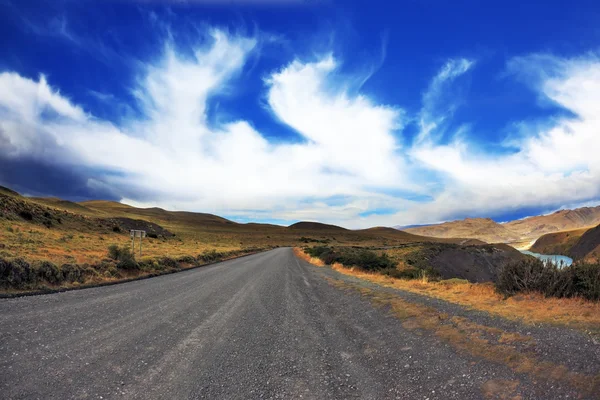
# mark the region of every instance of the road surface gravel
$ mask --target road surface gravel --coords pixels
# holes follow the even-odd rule
[[[353,280],[329,269],[316,267],[296,258],[288,247],[179,273],[117,285],[45,295],[0,300],[0,399],[110,399],[115,398],[138,399],[268,399],[298,398],[311,399],[483,399],[514,395],[525,399],[598,398],[598,393],[581,394],[568,385],[539,380],[509,368],[462,352],[427,331],[408,329],[384,307],[377,307],[358,294],[336,288],[326,279]],[[598,343],[575,331],[563,330],[573,351],[552,350],[542,332],[558,333],[540,327],[541,350],[548,358],[561,358],[568,353],[572,361],[563,360],[569,368],[588,375],[600,373]],[[449,307],[450,312],[469,314],[468,310],[436,300],[428,306]],[[503,329],[528,329],[489,317],[486,323],[503,325]],[[428,302],[426,298],[412,296],[414,302]],[[475,318],[488,318],[476,313]]]

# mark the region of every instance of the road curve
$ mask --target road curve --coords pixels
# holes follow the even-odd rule
[[[482,384],[492,379],[515,378],[509,370],[455,352],[451,347],[415,331],[403,330],[401,322],[357,295],[347,293],[330,285],[317,268],[297,259],[287,247],[176,274],[117,285],[49,295],[0,300],[0,398],[89,398],[176,399],[199,398],[345,398],[458,399],[482,398]]]

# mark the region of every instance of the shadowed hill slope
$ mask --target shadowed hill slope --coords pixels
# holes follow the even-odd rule
[[[544,254],[556,254],[570,256],[570,250],[577,242],[581,237],[589,228],[583,228],[581,229],[563,231],[545,234],[538,238],[529,250],[533,252]]]
[[[600,260],[600,225],[586,231],[572,247],[569,252],[569,255],[576,260],[584,260],[595,261]]]
[[[349,230],[335,225],[333,225],[316,222],[301,221],[291,225],[287,228],[294,230],[303,230],[324,231],[347,231]]]

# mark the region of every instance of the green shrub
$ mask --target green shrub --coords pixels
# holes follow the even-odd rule
[[[100,275],[99,271],[94,268],[90,266],[86,267],[82,267],[83,269],[83,271],[84,279],[89,280],[87,279],[92,279],[100,276]]]
[[[202,254],[197,256],[197,258],[198,262],[203,263],[208,263],[217,261],[223,258],[224,254],[216,251],[217,250],[212,249],[210,250],[204,251]]]
[[[79,265],[75,264],[70,264],[66,263],[61,266],[60,269],[65,281],[72,282],[78,282],[83,283],[85,279],[83,272]]]
[[[63,276],[60,269],[54,264],[48,261],[42,261],[34,263],[33,268],[38,279],[53,284],[58,284],[63,280]]]
[[[396,263],[384,253],[380,255],[372,251],[361,248],[339,248],[335,249],[325,246],[317,246],[310,248],[306,248],[305,252],[312,256],[320,259],[326,264],[331,264],[338,262],[346,266],[356,266],[366,270],[374,271],[381,270],[386,270],[389,274],[393,274],[392,270],[396,268]]]
[[[16,288],[24,288],[36,282],[36,276],[29,263],[27,263],[24,259],[20,258],[16,258],[10,262],[9,266],[10,265],[8,273],[6,277],[6,281],[9,286]]]
[[[180,263],[196,265],[198,263],[196,259],[193,256],[185,255],[180,257],[176,260]]]
[[[24,219],[28,221],[32,221],[33,219],[33,214],[29,211],[27,210],[23,210],[19,212],[19,216],[20,216]]]
[[[176,269],[180,268],[179,267],[179,263],[174,259],[170,257],[163,257],[158,261],[160,262],[158,263],[167,268]]]
[[[119,270],[113,265],[112,265],[108,267],[103,273],[104,276],[109,278],[112,277],[118,277],[119,275]]]
[[[577,263],[568,268],[571,270],[573,277],[573,284],[575,292],[580,294],[587,299],[596,301],[600,300],[600,263],[593,264],[583,263]]]
[[[399,270],[396,268],[388,268],[381,271],[383,274],[388,275],[394,278],[401,279],[417,279],[421,278],[423,270],[418,268],[410,268]]]
[[[135,259],[134,255],[131,250],[128,246],[124,246],[120,248],[117,245],[113,244],[108,247],[108,257],[116,261],[117,261],[117,268],[130,270],[139,268],[139,266]]]

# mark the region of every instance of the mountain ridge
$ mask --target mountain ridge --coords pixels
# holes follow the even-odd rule
[[[441,223],[401,229],[405,231],[417,235],[444,238],[471,238],[480,240],[490,243],[498,242],[507,243],[520,243],[533,241],[546,234],[558,232],[592,227],[600,224],[600,206],[586,207],[559,210],[549,214],[529,217],[503,223],[496,222],[489,218],[468,218]],[[393,228],[399,229],[401,227],[397,226]]]

